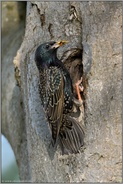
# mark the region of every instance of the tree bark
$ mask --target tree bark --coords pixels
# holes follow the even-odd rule
[[[23,125],[23,129],[26,143],[26,137],[28,142],[22,152],[22,158],[26,155],[27,160],[26,165],[24,160],[19,161],[21,157],[17,158],[21,177],[21,180],[25,180],[24,174],[21,165],[25,165],[28,171],[26,180],[27,179],[33,182],[117,182],[121,182],[122,165],[121,136],[121,84],[122,80],[121,71],[121,52],[122,13],[121,2],[27,2],[26,29],[24,39],[15,59],[14,62],[16,69],[16,78],[20,86],[23,102],[23,106],[25,114],[25,122]],[[85,137],[85,145],[78,155],[61,155],[60,147],[54,148],[50,145],[51,137],[47,121],[43,112],[38,91],[38,72],[34,60],[34,56],[37,46],[44,42],[52,40],[62,40],[60,39],[68,40],[69,44],[59,49],[58,55],[59,59],[63,56],[66,50],[71,50],[75,48],[82,50],[82,71],[84,90],[84,122],[86,126]],[[12,138],[12,132],[10,132],[10,138],[14,150],[17,145]],[[13,126],[11,130],[15,131],[15,126]],[[20,134],[21,139],[24,135]],[[22,119],[19,123],[19,125],[22,123]],[[7,126],[9,122],[7,119]]]

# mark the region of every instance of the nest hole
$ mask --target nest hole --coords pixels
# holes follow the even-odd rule
[[[74,91],[73,90],[74,96],[77,99],[78,98],[75,90],[75,85],[77,81],[81,79],[82,76],[82,83],[80,85],[84,87],[84,90],[81,92],[80,92],[83,102],[83,107],[85,104],[85,95],[86,81],[87,83],[86,79],[83,74],[83,70],[82,57],[82,49],[74,48],[69,50],[64,53],[61,59],[65,66],[69,72],[71,77]]]

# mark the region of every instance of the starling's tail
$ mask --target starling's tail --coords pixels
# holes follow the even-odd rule
[[[78,123],[76,120],[69,116],[64,116],[63,119],[63,125],[60,130],[59,135],[62,151],[62,154],[77,153],[79,153],[79,150],[82,145],[83,147],[84,141],[84,133],[83,129]]]

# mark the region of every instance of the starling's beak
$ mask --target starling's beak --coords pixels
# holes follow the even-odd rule
[[[55,43],[52,47],[52,48],[56,48],[55,49],[69,42],[64,40],[63,41],[59,41]]]

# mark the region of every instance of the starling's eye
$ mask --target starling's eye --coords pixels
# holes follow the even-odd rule
[[[48,48],[50,47],[47,43],[46,48],[46,49],[50,49]]]

